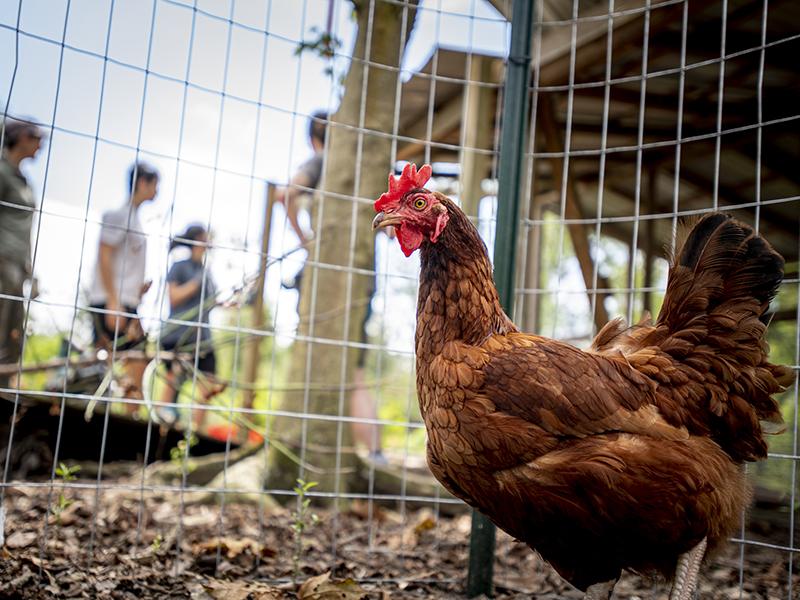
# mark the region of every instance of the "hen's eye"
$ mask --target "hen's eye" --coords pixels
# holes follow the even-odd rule
[[[425,208],[427,203],[425,199],[421,197],[419,197],[414,200],[414,208],[418,210],[421,210]]]

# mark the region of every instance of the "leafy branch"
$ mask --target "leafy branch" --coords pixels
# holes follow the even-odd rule
[[[299,56],[305,51],[312,51],[322,58],[328,60],[332,60],[342,45],[342,40],[328,31],[321,31],[317,26],[310,28],[310,32],[317,37],[308,40],[304,40],[300,42],[294,52],[295,56]],[[333,67],[331,63],[323,70],[328,76],[333,76]]]

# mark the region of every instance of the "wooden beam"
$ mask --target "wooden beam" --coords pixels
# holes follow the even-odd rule
[[[652,293],[648,290],[652,287],[653,273],[653,256],[655,245],[655,223],[653,219],[649,219],[644,222],[645,238],[644,263],[644,277],[643,286],[645,290],[643,293],[643,310],[652,314]],[[648,170],[648,194],[646,199],[646,203],[648,214],[653,214],[657,205],[657,183],[658,171],[655,166],[651,166]]]
[[[435,108],[430,141],[440,139],[458,129],[461,123],[462,115],[462,97],[459,93],[444,101],[442,106]],[[428,121],[426,108],[423,114],[419,114],[412,120],[414,124],[403,130],[403,135],[417,140],[410,142],[406,141],[398,148],[397,160],[408,160],[424,150],[428,143],[427,136]]]
[[[542,47],[539,59],[540,69],[540,86],[566,83],[570,67],[571,27],[556,27],[542,37]],[[604,61],[598,61],[598,57],[605,57],[608,20],[600,19],[595,21],[584,22],[579,29],[579,34],[576,42],[575,71],[580,72],[595,67]],[[615,17],[613,21],[614,53],[621,51],[622,47],[635,42],[637,37],[641,36],[643,24],[643,11],[636,11]],[[651,3],[650,18],[650,29],[651,35],[663,27],[671,25],[680,18],[682,8],[680,4],[663,7],[658,7],[664,0],[657,0]],[[615,12],[621,12],[642,7],[641,0],[622,0],[615,3]],[[601,16],[607,13],[607,4],[601,4],[587,11],[585,16]],[[693,9],[709,4],[712,0],[693,0],[692,5]]]
[[[794,322],[797,317],[797,312],[796,308],[791,308],[774,312],[770,322],[789,321]]]
[[[264,304],[264,296],[271,226],[271,221],[275,198],[275,186],[267,183],[265,197],[265,204],[261,237],[261,250],[258,274],[255,286],[252,321],[252,328],[257,331],[263,330],[265,325]],[[255,396],[255,388],[260,360],[260,345],[263,337],[256,335],[249,340],[248,349],[245,359],[244,383],[246,384],[243,397],[243,406],[248,409],[253,407],[253,403]]]
[[[762,139],[761,156],[761,165],[773,173],[787,180],[796,186],[800,186],[800,173],[798,169],[797,163],[792,154],[787,153],[780,148],[776,149],[769,143],[763,143]],[[758,159],[758,154],[755,139],[751,144],[749,140],[743,140],[738,143],[734,144],[734,148],[743,156],[754,163],[754,173],[756,163]],[[766,179],[762,169],[762,181]]]
[[[717,101],[708,99],[717,91],[718,84],[715,80],[713,84],[703,89],[704,94],[695,98],[684,98],[683,132],[684,138],[716,129]],[[610,97],[609,134],[625,131],[636,133],[639,124],[627,127],[617,123],[612,126],[612,121],[619,120],[619,108],[623,106],[635,109],[635,117],[638,122],[638,110],[640,102],[640,91],[619,86],[613,86]],[[653,92],[652,86],[648,88],[645,101],[648,121],[654,117],[667,117],[676,123],[678,103],[677,95]],[[573,127],[586,126],[587,118],[581,118],[584,114],[595,119],[597,123],[596,129],[598,138],[601,125],[602,105],[604,98],[604,91],[602,87],[581,89],[575,96],[575,106],[594,100],[599,107],[596,111],[586,108],[584,113],[578,110],[574,110]],[[728,128],[752,123],[757,107],[755,93],[752,98],[739,102],[726,104],[724,114]],[[674,124],[662,129],[654,126],[646,121],[645,132],[662,132],[673,139],[676,129]]]
[[[461,125],[463,136],[461,158],[460,181],[461,185],[460,196],[461,205],[465,213],[470,216],[478,216],[478,203],[483,195],[481,183],[490,173],[493,155],[476,152],[474,148],[491,150],[494,127],[493,89],[485,86],[472,84],[465,85],[463,104],[466,108],[465,117]],[[486,57],[474,56],[470,65],[469,80],[475,82],[488,82],[491,77],[491,63]]]
[[[569,232],[577,258],[579,262],[590,304],[592,303],[592,290],[594,286],[593,276],[595,272],[594,263],[591,255],[587,227],[582,224],[566,224]],[[560,134],[553,110],[552,100],[548,95],[544,95],[539,98],[539,102],[541,118],[540,123],[544,133],[547,152],[564,153],[564,144]],[[566,219],[582,219],[582,212],[578,201],[576,187],[574,181],[568,174],[566,184],[565,213]],[[608,322],[608,314],[604,305],[605,294],[596,294],[595,309],[593,319],[598,330]],[[553,176],[555,189],[559,190],[564,188],[563,174],[564,160],[560,155],[551,159],[553,163]],[[607,283],[597,274],[597,287],[608,287]]]
[[[684,161],[681,170],[681,180],[699,189],[699,195],[689,200],[685,199],[680,202],[683,210],[710,205],[712,182],[687,170],[685,165],[690,163],[691,153],[684,153]],[[761,207],[762,217],[774,233],[773,245],[784,248],[783,253],[788,254],[785,244],[779,244],[776,234],[796,240],[797,232],[797,219],[782,218],[774,212],[779,205]],[[631,178],[624,172],[609,168],[605,180],[605,189],[627,199],[633,206],[632,190],[626,187]],[[602,232],[624,241],[631,237],[625,226],[619,223],[603,223]],[[720,187],[719,192],[719,204],[732,205],[726,210],[737,210],[752,216],[755,212],[755,207],[737,207],[731,197],[726,196],[728,189]],[[666,204],[658,203],[652,210],[657,213],[670,213],[672,209],[672,197],[670,193]],[[663,163],[656,162],[652,164],[659,169],[662,177],[674,178],[674,171]],[[597,175],[592,173],[581,176],[580,183],[597,185]],[[643,236],[639,236],[639,248],[645,251]],[[660,228],[663,219],[656,221],[656,229]],[[737,202],[744,202],[741,197]],[[764,214],[769,208],[769,215]]]
[[[538,290],[542,288],[541,280],[542,228],[541,224],[535,224],[523,231],[528,235],[525,270],[522,274],[523,288],[531,290]],[[539,332],[541,297],[540,293],[524,294],[518,303],[519,324],[524,331],[535,333]],[[538,193],[534,190],[531,197],[529,216],[532,220],[538,221],[542,219],[545,206],[558,200],[556,192],[552,190],[544,193]]]
[[[511,16],[511,4],[510,0],[488,0],[489,4],[491,4],[494,9],[503,16],[506,20],[510,20]]]

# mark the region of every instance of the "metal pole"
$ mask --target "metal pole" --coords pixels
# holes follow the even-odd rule
[[[511,42],[504,89],[498,172],[499,186],[497,220],[494,250],[494,276],[501,304],[508,314],[512,313],[514,294],[515,257],[519,216],[519,198],[521,191],[521,176],[526,137],[531,56],[530,52],[533,27],[534,0],[513,0],[511,27]],[[491,596],[495,540],[495,526],[483,515],[473,510],[467,588],[467,597]]]

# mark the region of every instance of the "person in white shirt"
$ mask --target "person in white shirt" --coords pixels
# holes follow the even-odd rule
[[[155,198],[158,191],[159,175],[157,170],[141,161],[130,167],[128,180],[129,200],[119,208],[108,211],[103,214],[96,267],[90,289],[89,300],[92,309],[95,346],[112,351],[125,351],[144,344],[144,334],[136,312],[142,297],[150,287],[151,282],[145,280],[147,240],[139,216],[139,209],[141,205]],[[131,361],[127,370],[132,384],[131,394],[139,396],[141,387],[141,375],[144,365],[142,361]]]

